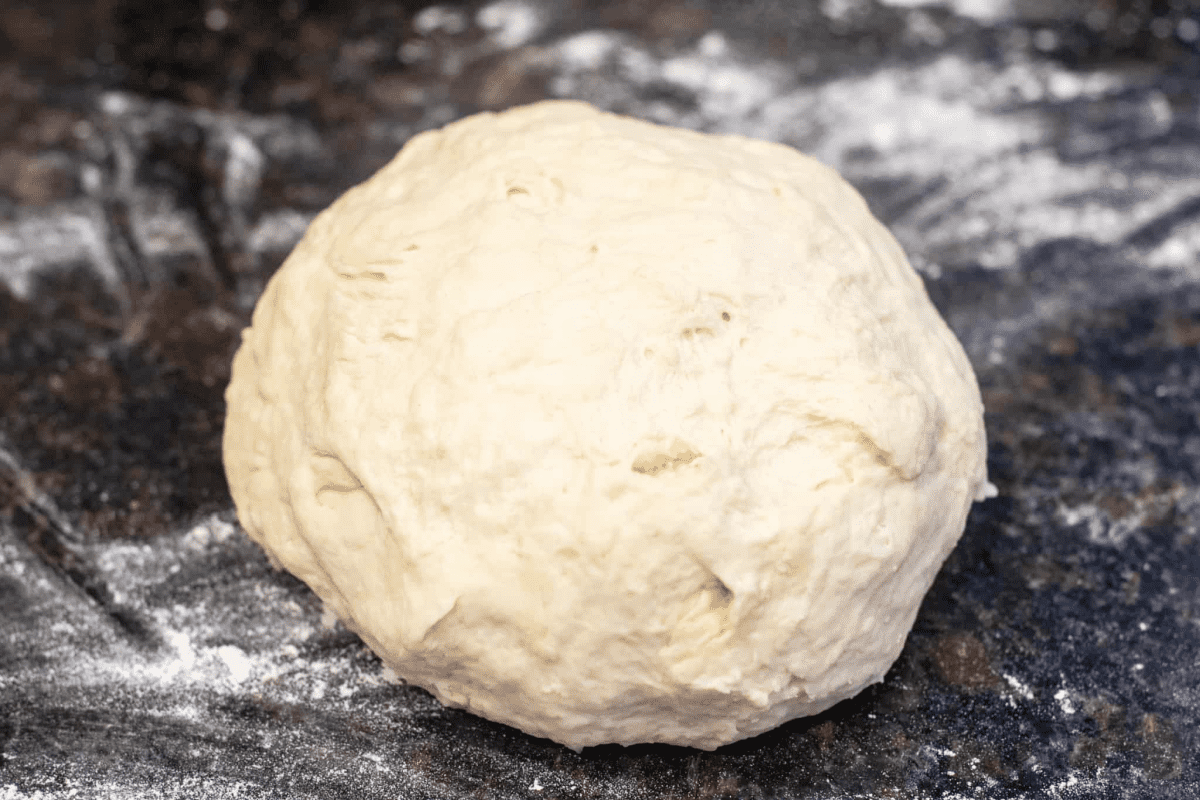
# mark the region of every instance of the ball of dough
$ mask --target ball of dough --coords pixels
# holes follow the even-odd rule
[[[480,114],[414,137],[390,164],[321,213],[265,290],[234,361],[224,442],[226,471],[241,522],[274,561],[307,583],[396,673],[446,703],[576,748],[603,743],[663,742],[711,749],[822,710],[880,680],[900,652],[924,593],[963,530],[969,506],[987,491],[982,405],[972,368],[892,236],[873,218],[861,197],[831,169],[781,144],[661,127],[570,102],[545,102],[496,114]]]

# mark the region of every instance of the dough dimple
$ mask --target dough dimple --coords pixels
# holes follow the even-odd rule
[[[665,742],[710,749],[826,708],[880,679],[900,652],[925,591],[962,532],[970,505],[987,491],[982,407],[972,368],[894,240],[854,190],[827,167],[782,145],[666,128],[557,100],[468,118],[413,138],[390,164],[323,212],[266,288],[233,365],[224,442],[225,468],[240,520],[273,561],[302,578],[398,674],[450,704],[576,748],[603,743]]]

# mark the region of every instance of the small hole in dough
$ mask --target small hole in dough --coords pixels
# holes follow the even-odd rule
[[[727,322],[731,320],[731,315],[727,312],[722,312],[721,316],[723,320]]]
[[[409,245],[406,249],[405,247],[405,252],[409,252],[418,250],[419,246],[415,243]]]
[[[313,483],[318,487],[315,493],[319,503],[323,501],[322,495],[327,492],[331,492],[342,495],[359,491],[363,489],[363,483],[349,470],[341,459],[335,455],[315,450],[310,465],[313,476]]]
[[[736,594],[706,565],[698,561],[698,565],[707,576],[694,592],[690,606],[690,612],[685,616],[691,616],[711,636],[720,636],[728,631],[730,622],[730,612]],[[699,632],[693,625],[693,633]]]
[[[711,606],[715,609],[720,608],[726,608],[732,603],[734,596],[733,591],[717,576],[712,573],[710,579],[703,585],[702,590],[709,593]]]
[[[688,444],[676,439],[665,452],[657,450],[642,454],[635,458],[631,466],[631,470],[636,473],[653,476],[665,471],[674,470],[699,458],[703,455],[696,451]]]
[[[507,196],[511,197],[515,195],[528,195],[529,191],[523,187],[519,186],[512,186],[507,189]]]
[[[379,282],[386,282],[387,278],[386,274],[380,271],[370,271],[350,272],[337,272],[338,277],[343,279],[352,281],[359,280],[369,280]]]

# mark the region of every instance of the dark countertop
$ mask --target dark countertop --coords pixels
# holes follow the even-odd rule
[[[175,4],[115,0],[86,4],[0,2],[0,797],[575,798],[1200,798],[1200,4],[1192,0],[958,0],[938,6],[907,0],[617,0],[514,0],[423,8],[424,3],[224,2]],[[972,358],[985,394],[994,498],[976,506],[887,680],[829,711],[711,753],[667,746],[593,747],[580,754],[440,705],[423,691],[403,686],[294,579],[273,570],[237,527],[220,463],[223,393],[236,340],[264,283],[317,211],[383,164],[411,134],[471,112],[561,95],[660,121],[784,140],[841,169],[898,236]]]

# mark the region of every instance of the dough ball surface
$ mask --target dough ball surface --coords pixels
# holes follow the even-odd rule
[[[451,705],[577,748],[603,743],[663,742],[711,749],[825,709],[881,679],[901,650],[923,596],[964,528],[968,508],[987,491],[982,404],[971,366],[893,237],[872,217],[861,197],[831,169],[783,145],[668,128],[597,111],[584,103],[555,101],[467,118],[413,138],[390,164],[321,213],[265,290],[234,361],[223,447],[227,474],[242,525],[276,562],[304,581],[399,675]]]

